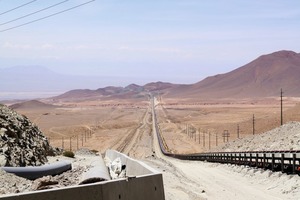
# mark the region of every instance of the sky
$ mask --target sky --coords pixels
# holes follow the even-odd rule
[[[50,0],[20,0],[16,1],[0,0],[0,69],[15,66],[42,66],[59,73],[66,74],[105,77],[112,77],[110,85],[119,86],[124,86],[131,83],[142,84],[155,81],[162,81],[176,83],[195,83],[209,76],[225,73],[242,66],[262,55],[281,50],[291,50],[300,53],[300,0],[294,0],[187,0],[96,0],[76,8],[32,23],[28,23],[79,5],[90,0]],[[54,7],[45,9],[55,4],[60,4]],[[27,24],[16,28],[12,28],[23,24]],[[46,10],[33,14],[42,9]]]

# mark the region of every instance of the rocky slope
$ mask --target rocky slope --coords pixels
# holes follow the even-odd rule
[[[266,151],[285,150],[289,151],[296,150],[300,150],[300,122],[290,122],[270,131],[261,134],[255,135],[240,139],[235,140],[227,143],[223,146],[213,150],[213,151],[226,152],[232,151],[236,152],[241,151]]]
[[[43,164],[47,162],[47,155],[52,155],[56,152],[49,144],[48,140],[42,133],[37,126],[30,122],[28,118],[17,113],[11,109],[6,106],[0,104],[0,166],[38,166]]]

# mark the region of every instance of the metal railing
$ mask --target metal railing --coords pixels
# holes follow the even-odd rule
[[[259,168],[266,169],[274,171],[280,171],[284,173],[291,174],[300,174],[300,151],[262,151],[240,152],[215,152],[207,153],[185,154],[174,154],[169,152],[165,142],[162,137],[160,131],[157,121],[154,103],[152,100],[153,118],[153,122],[155,126],[156,131],[160,148],[163,154],[167,156],[183,160],[188,160],[205,161],[209,162],[229,164],[242,165]]]

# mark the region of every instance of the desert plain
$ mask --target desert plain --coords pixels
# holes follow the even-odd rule
[[[75,101],[54,101],[50,99],[45,99],[38,101],[31,101],[15,104],[14,109],[25,115],[38,126],[49,139],[52,146],[58,147],[75,151],[81,148],[86,148],[103,153],[108,149],[115,149],[137,159],[142,160],[163,173],[166,197],[167,200],[176,199],[249,199],[257,198],[262,199],[296,199],[300,197],[300,180],[298,176],[285,175],[280,172],[271,172],[239,166],[215,164],[195,161],[181,161],[166,157],[159,153],[157,142],[153,131],[151,107],[149,99],[146,95],[144,101],[116,100],[103,101],[97,100]],[[234,140],[260,134],[280,126],[281,115],[280,97],[249,99],[216,99],[210,100],[166,99],[157,95],[156,111],[161,133],[170,151],[176,153],[195,153],[213,151]],[[299,98],[283,97],[283,124],[293,121],[300,121],[300,115]],[[229,137],[224,137],[224,130],[229,133]]]
[[[143,158],[152,154],[152,119],[150,107],[150,102],[145,96],[145,100],[140,102],[132,101],[113,100],[109,101],[52,102],[48,99],[42,100],[43,104],[37,101],[31,101],[18,104],[14,106],[15,110],[25,115],[32,121],[37,124],[50,141],[51,145],[62,148],[74,150],[84,147],[104,153],[107,148],[115,149],[138,158]],[[164,99],[160,97],[156,110],[161,131],[170,151],[177,153],[193,153],[206,152],[229,141],[255,134],[259,134],[270,130],[280,126],[281,120],[281,103],[279,97],[274,97],[255,99],[234,99],[200,100],[197,102],[190,100]],[[299,107],[300,98],[286,97],[283,100],[283,123],[300,120]],[[228,132],[228,138],[223,132]]]

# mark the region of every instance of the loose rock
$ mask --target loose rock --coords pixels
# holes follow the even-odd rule
[[[48,140],[42,133],[37,126],[30,122],[28,118],[17,113],[13,110],[4,105],[0,105],[0,166],[38,166],[43,164],[47,162],[47,155],[55,155],[59,152],[50,146]]]

